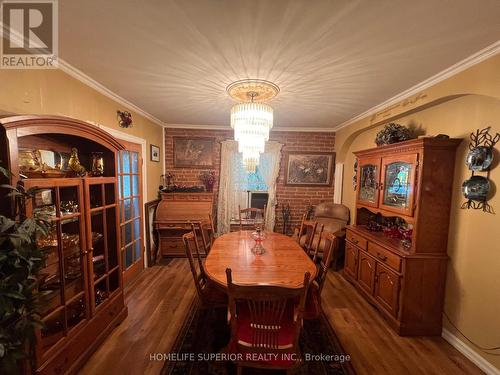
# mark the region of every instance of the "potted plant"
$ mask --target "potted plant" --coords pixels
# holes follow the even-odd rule
[[[213,171],[205,171],[201,173],[199,177],[205,186],[207,192],[212,192],[215,182],[216,178],[215,175],[215,171],[211,170]]]
[[[26,190],[20,184],[17,188],[9,185],[0,186],[10,192],[3,199],[13,199],[16,203],[13,217],[0,216],[0,373],[5,374],[18,373],[23,360],[27,358],[34,358],[34,351],[35,329],[43,325],[37,312],[37,275],[42,265],[42,249],[38,248],[36,244],[37,237],[47,235],[50,229],[50,225],[46,218],[38,214],[28,218],[23,214],[26,199],[31,199],[38,189],[33,188]],[[10,175],[8,171],[0,167],[0,173],[9,179]]]

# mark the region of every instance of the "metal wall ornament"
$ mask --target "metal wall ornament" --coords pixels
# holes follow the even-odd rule
[[[491,188],[491,184],[489,178],[490,170],[494,157],[494,146],[500,139],[500,133],[496,133],[494,137],[490,132],[491,126],[483,129],[479,129],[470,135],[469,151],[466,157],[466,164],[472,172],[471,177],[462,183],[462,192],[467,201],[462,204],[461,209],[481,209],[485,212],[494,213],[493,207],[489,205],[487,201]],[[487,176],[475,175],[478,172],[485,172]]]
[[[127,111],[123,111],[117,110],[117,114],[119,126],[123,128],[127,128],[132,127],[132,117],[131,113]]]

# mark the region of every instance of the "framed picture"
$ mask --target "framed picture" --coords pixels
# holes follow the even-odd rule
[[[290,152],[286,154],[285,175],[285,184],[289,186],[330,186],[332,182],[333,170],[335,155],[334,153],[312,152]]]
[[[185,167],[194,168],[213,168],[215,163],[215,138],[205,137],[173,137],[173,145],[174,167],[179,168]]]
[[[159,162],[160,160],[160,149],[159,147],[152,144],[150,146],[150,160],[155,162]]]

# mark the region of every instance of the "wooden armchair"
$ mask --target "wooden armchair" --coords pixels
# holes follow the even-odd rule
[[[191,223],[192,227],[192,231],[183,235],[183,240],[185,247],[186,255],[189,261],[190,266],[198,296],[201,302],[201,308],[207,308],[222,307],[227,306],[227,296],[223,291],[218,288],[207,278],[201,256],[200,256],[198,243],[195,230],[195,225]]]
[[[231,353],[243,353],[243,361],[236,361],[239,375],[244,367],[279,369],[289,370],[300,364],[299,336],[302,325],[302,316],[309,282],[310,274],[306,273],[304,277],[304,285],[300,288],[296,289],[265,285],[238,285],[233,283],[231,269],[226,269],[229,302],[231,337],[230,342],[226,350]],[[278,354],[277,359],[251,361],[247,359],[246,353],[267,353]]]
[[[263,209],[255,208],[249,208],[241,209],[240,205],[238,205],[240,230],[243,230],[244,225],[250,225],[254,226],[261,223],[257,220],[259,217],[262,218],[262,228],[265,228],[266,205],[265,204]]]
[[[333,233],[325,232],[320,236],[320,241],[323,245],[323,256],[320,262],[317,275],[311,284],[308,293],[306,301],[306,306],[304,314],[304,319],[313,319],[319,317],[322,310],[321,305],[321,293],[326,280],[327,274],[333,259],[333,255],[338,239]],[[316,261],[319,245],[316,249],[313,260]]]

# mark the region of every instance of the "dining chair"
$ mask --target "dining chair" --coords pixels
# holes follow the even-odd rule
[[[314,319],[319,317],[322,310],[321,305],[321,295],[331,263],[333,259],[333,255],[338,239],[333,233],[325,232],[321,235],[319,242],[323,242],[323,256],[318,267],[317,275],[311,284],[307,295],[304,315],[304,319]],[[313,260],[316,260],[317,253],[316,251]]]
[[[199,247],[196,234],[195,224],[191,224],[192,231],[183,235],[183,239],[186,255],[189,262],[197,293],[200,300],[202,308],[211,308],[227,306],[227,295],[207,278],[202,259],[199,252]]]
[[[316,231],[318,224],[316,221],[306,220],[306,215],[304,214],[302,218],[300,227],[297,231],[297,228],[295,229],[294,234],[295,239],[300,246],[307,252],[305,253],[311,254],[314,252],[313,245],[313,241],[315,237]]]
[[[241,374],[243,367],[274,369],[280,369],[289,371],[300,364],[299,336],[302,325],[302,317],[310,276],[308,272],[304,275],[303,285],[299,288],[290,288],[268,285],[239,285],[233,282],[231,269],[227,267],[226,272],[229,307],[231,336],[230,341],[225,351],[234,354],[243,353],[242,359],[235,361],[238,369],[237,373]],[[248,354],[252,355],[254,353],[263,353],[278,354],[271,359],[261,359],[254,361],[248,359]]]
[[[239,222],[240,230],[243,230],[244,225],[254,225],[262,223],[263,229],[265,226],[266,204],[263,209],[256,208],[250,207],[252,208],[247,208],[241,209],[240,205],[238,205],[239,218]],[[262,221],[258,223],[257,219],[260,217]],[[244,215],[244,217],[241,216]]]
[[[215,231],[212,217],[209,213],[209,219],[208,221],[204,221],[199,223],[199,231],[201,236],[203,248],[205,255],[209,255],[208,254],[215,239]]]

